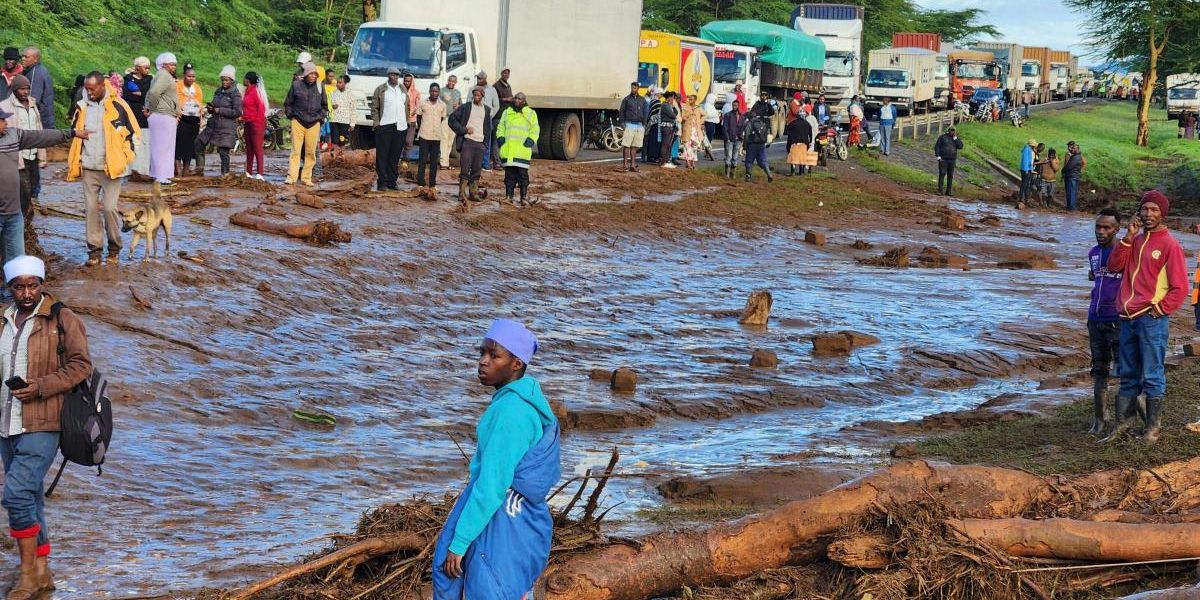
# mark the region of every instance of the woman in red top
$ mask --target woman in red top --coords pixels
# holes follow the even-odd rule
[[[245,76],[243,84],[245,88],[242,117],[243,127],[243,137],[246,149],[246,176],[263,181],[264,159],[263,148],[267,109],[268,105],[264,87],[257,73],[250,70]],[[254,172],[257,164],[257,173]]]

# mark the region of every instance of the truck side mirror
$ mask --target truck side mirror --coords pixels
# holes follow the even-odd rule
[[[441,51],[448,51],[451,44],[451,40],[449,35],[444,34],[439,37],[439,45]]]
[[[663,69],[661,73],[660,80],[660,87],[665,90],[668,89],[670,82],[670,78],[669,69]]]
[[[761,66],[761,60],[756,56],[751,60],[750,70],[750,74],[757,76],[759,73]]]

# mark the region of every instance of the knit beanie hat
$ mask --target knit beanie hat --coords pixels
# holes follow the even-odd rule
[[[1154,202],[1159,208],[1163,217],[1167,216],[1169,212],[1170,202],[1166,195],[1158,190],[1150,190],[1145,193],[1140,201],[1139,206],[1148,202]]]

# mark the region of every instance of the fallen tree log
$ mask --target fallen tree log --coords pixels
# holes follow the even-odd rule
[[[865,569],[880,569],[885,568],[893,562],[889,550],[894,542],[883,535],[868,534],[836,540],[827,547],[827,556],[832,560],[847,567]]]
[[[264,591],[284,582],[345,561],[362,562],[369,559],[403,550],[417,551],[425,547],[427,540],[420,535],[410,534],[393,536],[370,538],[356,543],[311,561],[286,570],[268,579],[255,583],[228,596],[228,600],[248,600],[258,593]]]
[[[1013,556],[1068,559],[1105,562],[1120,561],[1141,561],[1190,558],[1200,556],[1200,524],[1190,523],[1171,524],[1100,522],[1058,518],[1038,520],[1017,518],[999,519],[969,519],[952,522],[953,526],[972,539],[991,545]]]
[[[329,243],[334,242],[347,243],[351,241],[351,234],[341,230],[339,226],[331,221],[323,220],[305,223],[292,223],[275,221],[265,218],[252,209],[247,209],[231,215],[229,219],[232,224],[264,232],[320,243]]]
[[[919,461],[901,462],[812,498],[790,503],[771,512],[698,532],[664,533],[645,538],[638,546],[614,545],[577,555],[551,567],[545,575],[548,600],[638,600],[669,594],[683,587],[726,585],[766,569],[804,562],[792,549],[805,548],[868,514],[876,506],[939,502],[962,518],[1000,519],[1020,514],[1037,505],[1056,501],[1078,503],[1084,492],[1099,490],[1117,498],[1157,500],[1170,495],[1176,507],[1189,489],[1200,487],[1200,458],[1164,465],[1152,471],[1113,470],[1089,475],[1065,482],[1015,470],[994,467],[939,465]]]
[[[327,164],[331,166],[364,167],[375,168],[375,150],[369,149],[367,150],[348,150],[333,153]]]
[[[1200,600],[1200,587],[1192,586],[1190,587],[1174,588],[1149,591],[1121,597],[1116,600]]]

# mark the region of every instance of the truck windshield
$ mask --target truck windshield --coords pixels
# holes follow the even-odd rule
[[[745,52],[722,51],[716,51],[714,59],[714,78],[715,82],[732,84],[741,79],[744,81],[747,67],[747,56]]]
[[[947,80],[949,77],[949,67],[948,62],[942,61],[938,61],[938,62],[935,68],[935,74],[934,78],[937,80]]]
[[[640,62],[638,72],[638,82],[640,87],[647,88],[657,85],[658,81],[658,69],[659,65],[656,63]]]
[[[1168,91],[1168,100],[1193,100],[1197,99],[1197,89],[1191,88],[1173,88]]]
[[[849,52],[827,52],[823,70],[823,76],[836,77],[853,77],[854,73],[854,67],[853,54]]]
[[[1037,76],[1041,74],[1041,64],[1034,62],[1022,62],[1021,76]]]
[[[959,63],[956,67],[956,77],[961,78],[980,79],[995,80],[999,80],[999,69],[996,65],[990,64],[968,63]]]
[[[907,72],[902,70],[888,69],[870,69],[865,85],[873,87],[904,88],[908,87],[908,81]]]
[[[361,27],[358,32],[352,46],[347,68],[348,73],[352,75],[364,75],[385,76],[389,67],[395,67],[403,71],[407,71],[420,78],[431,78],[437,75],[436,57],[438,46],[438,40],[436,32],[428,30],[380,27]]]

